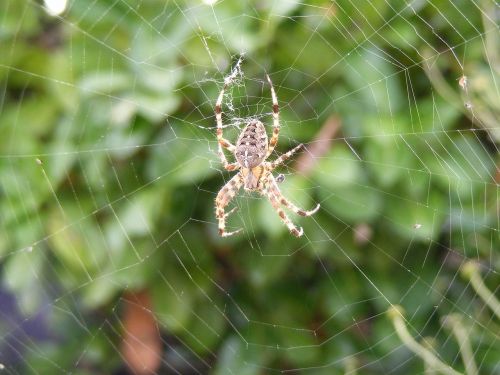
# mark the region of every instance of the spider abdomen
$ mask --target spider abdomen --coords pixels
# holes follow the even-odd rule
[[[236,143],[235,156],[240,165],[246,168],[253,168],[261,164],[265,159],[267,148],[267,135],[263,123],[256,120],[247,124],[240,135]]]

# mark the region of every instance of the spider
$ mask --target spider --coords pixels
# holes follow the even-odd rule
[[[311,216],[319,210],[320,204],[311,210],[307,211],[298,207],[283,196],[272,173],[275,168],[280,165],[302,148],[304,144],[300,144],[271,162],[265,160],[270,156],[277,144],[280,128],[278,100],[270,78],[266,75],[270,87],[273,104],[273,133],[269,142],[263,123],[257,120],[250,120],[240,134],[235,146],[223,137],[222,111],[221,106],[225,89],[226,89],[231,80],[226,80],[215,105],[215,113],[217,125],[218,154],[225,169],[229,171],[240,171],[228,181],[218,193],[215,202],[219,233],[223,237],[230,236],[240,232],[242,228],[228,233],[225,229],[225,221],[228,216],[235,211],[237,206],[225,214],[224,209],[236,195],[242,185],[246,191],[256,191],[268,198],[272,206],[293,236],[299,237],[303,235],[303,229],[294,225],[282,209],[281,204],[297,214],[303,216]],[[236,162],[229,163],[224,153],[223,147],[235,155]]]

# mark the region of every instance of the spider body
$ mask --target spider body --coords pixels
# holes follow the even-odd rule
[[[267,150],[267,135],[263,123],[259,121],[252,121],[247,124],[237,140],[235,151],[235,157],[240,166],[242,174],[244,178],[244,189],[248,191],[259,190],[259,183],[264,173],[264,167],[261,165],[265,158]]]
[[[240,170],[218,193],[216,199],[216,216],[218,220],[219,234],[223,236],[229,236],[238,233],[241,229],[231,232],[225,232],[225,218],[236,210],[236,206],[226,214],[224,210],[242,186],[247,191],[257,191],[268,198],[271,204],[290,231],[294,236],[299,237],[303,234],[303,230],[293,224],[281,207],[285,206],[300,216],[310,216],[319,210],[320,205],[309,211],[303,210],[295,205],[282,195],[278,187],[277,182],[272,173],[274,169],[288,159],[304,145],[301,144],[279,157],[273,162],[266,161],[273,151],[277,143],[280,129],[279,114],[279,108],[276,95],[270,77],[266,76],[271,88],[273,104],[273,133],[269,143],[266,131],[263,123],[257,120],[250,121],[245,127],[238,138],[235,146],[223,137],[222,111],[221,106],[224,93],[227,86],[227,82],[220,93],[215,106],[215,112],[217,123],[218,153],[225,169],[229,171]],[[222,148],[225,148],[234,154],[236,162],[232,163],[228,162]]]

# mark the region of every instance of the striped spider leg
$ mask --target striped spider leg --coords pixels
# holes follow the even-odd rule
[[[296,152],[302,148],[304,144],[300,144],[281,156],[273,162],[266,162],[266,166],[269,172],[266,181],[262,194],[267,197],[283,222],[294,236],[299,237],[303,235],[303,231],[302,227],[296,227],[293,223],[281,208],[280,206],[283,205],[295,213],[301,216],[311,216],[319,210],[321,204],[318,204],[313,210],[303,210],[284,197],[279,188],[276,180],[271,171],[281,164],[289,158]]]
[[[228,216],[232,213],[238,209],[235,207],[226,213],[224,211],[225,208],[236,195],[239,190],[243,184],[243,179],[240,173],[238,173],[228,182],[224,186],[218,193],[215,201],[216,209],[216,217],[218,220],[218,227],[219,235],[225,237],[233,235],[242,231],[241,228],[235,231],[229,232],[225,232],[225,221]]]

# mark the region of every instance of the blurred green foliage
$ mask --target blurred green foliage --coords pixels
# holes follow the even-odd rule
[[[402,345],[384,314],[390,304],[404,305],[413,336],[436,336],[438,357],[461,372],[465,368],[457,358],[458,346],[441,327],[439,318],[453,312],[462,314],[481,374],[499,373],[499,325],[457,273],[462,263],[471,258],[484,263],[492,291],[499,282],[498,190],[496,130],[491,125],[498,107],[498,66],[491,65],[493,39],[499,32],[488,2],[434,0],[408,3],[403,1],[219,2],[213,8],[198,1],[124,0],[72,1],[63,17],[48,17],[39,2],[4,0],[0,6],[0,93],[0,221],[1,284],[12,293],[26,320],[45,310],[50,339],[26,341],[10,373],[112,373],[124,367],[119,348],[123,291],[148,290],[163,339],[170,372],[190,373],[183,361],[170,361],[167,353],[177,350],[202,373],[260,374],[309,367],[308,373],[331,374],[358,367],[359,373],[422,373],[425,365]],[[213,107],[222,83],[243,51],[243,85],[233,88],[224,104],[225,122],[270,111],[270,95],[262,77],[269,72],[276,86],[281,107],[282,129],[279,153],[300,142],[311,145],[328,117],[335,113],[343,124],[326,154],[318,156],[308,176],[297,174],[293,161],[287,165],[282,190],[293,201],[307,209],[320,201],[323,209],[312,218],[292,218],[304,227],[306,236],[298,240],[290,236],[266,200],[243,194],[236,200],[241,212],[230,219],[229,227],[244,226],[244,234],[226,239],[217,238],[213,202],[216,193],[230,175],[222,171],[216,152]],[[457,80],[468,73],[479,112],[472,116]],[[1,323],[0,354],[8,352],[15,326]],[[458,95],[449,100],[442,85]],[[231,140],[237,129],[226,129]],[[480,106],[483,99],[492,113]]]

